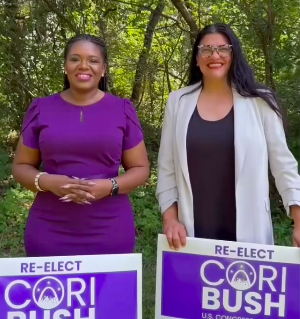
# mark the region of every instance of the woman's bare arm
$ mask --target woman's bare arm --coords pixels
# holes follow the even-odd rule
[[[13,176],[15,180],[26,188],[34,192],[38,191],[35,186],[35,177],[39,172],[39,168],[41,163],[41,159],[40,150],[34,149],[27,147],[23,144],[23,140],[21,135],[18,143],[15,156],[13,161],[12,170]],[[41,183],[43,175],[41,176],[40,181]]]

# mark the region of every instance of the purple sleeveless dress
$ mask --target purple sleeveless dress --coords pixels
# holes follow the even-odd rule
[[[107,93],[102,100],[94,104],[82,107],[71,104],[63,100],[59,93],[47,97],[35,99],[30,106],[24,120],[22,130],[23,143],[27,147],[40,150],[45,171],[51,174],[59,174],[89,179],[106,178],[117,176],[122,157],[122,152],[138,145],[143,139],[143,133],[134,107],[129,100],[125,100]],[[81,205],[74,203],[62,203],[57,196],[50,192],[39,192],[36,197],[30,210],[25,232],[25,248],[28,257],[80,255],[133,253],[135,240],[134,214],[128,195],[119,195],[115,197],[108,197],[94,202],[90,205]]]

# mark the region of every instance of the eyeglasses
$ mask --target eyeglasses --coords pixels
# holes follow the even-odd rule
[[[213,46],[207,45],[198,45],[199,53],[200,53],[202,57],[207,58],[213,55],[213,52],[216,51],[220,57],[227,57],[231,54],[232,50],[232,45]]]

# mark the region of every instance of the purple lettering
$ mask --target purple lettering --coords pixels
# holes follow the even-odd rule
[[[22,272],[28,273],[28,264],[26,263],[21,263],[21,273],[24,273]]]
[[[223,249],[223,254],[227,256],[229,255],[229,246],[224,246]]]
[[[238,247],[237,252],[238,257],[243,257],[243,248],[242,247]]]
[[[59,261],[58,264],[58,271],[64,271],[64,262],[63,261]]]
[[[251,248],[247,248],[239,247],[237,250],[237,256],[240,257],[255,258],[264,259],[269,258],[267,259],[272,259],[272,254],[275,252],[272,250],[268,250]]]
[[[222,246],[218,245],[216,245],[215,248],[215,254],[219,254],[222,255]]]
[[[68,271],[72,271],[74,269],[73,262],[69,261],[70,262],[66,262],[65,267],[66,270]]]
[[[75,270],[79,271],[80,270],[80,266],[82,262],[83,261],[69,261],[65,262],[63,261],[60,261],[56,262],[45,262],[43,267],[45,272],[62,272],[66,271],[70,272]],[[24,266],[24,271],[26,271],[26,266]]]
[[[46,272],[50,272],[51,271],[50,266],[50,262],[45,262],[44,267],[44,271]]]
[[[80,264],[83,262],[81,261],[76,261],[73,263],[77,264],[77,271],[81,270],[80,269]]]
[[[57,272],[57,269],[55,267],[55,263],[53,262],[51,262],[51,271],[53,272]]]
[[[248,248],[244,248],[244,257],[245,257],[249,258],[250,257],[249,253]]]
[[[29,272],[33,272],[32,273],[36,271],[36,264],[34,263],[30,263],[29,266],[30,264],[29,268]]]
[[[249,251],[251,251],[251,258],[256,258],[257,257],[256,252],[257,254],[257,250],[253,248]]]
[[[269,254],[269,258],[270,260],[274,257],[271,255],[275,252],[272,250],[267,250],[267,251]]]
[[[215,248],[215,254],[224,255],[229,255],[229,246],[224,246],[216,245]]]
[[[257,251],[257,254],[258,258],[263,259],[267,258],[266,257],[266,251],[262,249],[261,249]]]

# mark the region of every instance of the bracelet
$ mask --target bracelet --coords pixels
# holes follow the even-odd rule
[[[37,174],[35,178],[35,187],[36,187],[38,191],[44,192],[46,191],[42,189],[39,185],[39,180],[40,176],[44,174],[49,174],[45,172],[41,172]]]
[[[118,195],[119,191],[119,186],[117,182],[114,178],[109,178],[110,181],[111,179],[112,184],[112,188],[110,194],[110,196],[114,197]]]

